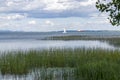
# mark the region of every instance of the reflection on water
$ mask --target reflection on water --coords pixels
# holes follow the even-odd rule
[[[107,40],[105,42],[110,45],[115,47],[120,48],[120,41],[114,40],[115,41]]]
[[[102,38],[111,37],[120,37],[120,32],[112,31],[114,32],[109,31],[111,32],[105,31],[101,31],[103,32],[73,32],[65,34],[64,34],[60,32],[44,33],[31,33],[17,32],[3,33],[5,32],[0,33],[0,51],[4,51],[21,50],[38,49],[42,49],[57,48],[78,48],[82,47],[89,48],[96,48],[111,49],[115,49],[120,48],[120,40],[116,39],[118,41],[112,40],[103,41],[95,40],[73,40],[69,41],[55,40],[54,41],[50,40],[40,40],[43,39],[46,37],[55,36],[65,36],[74,35],[85,36],[104,37]],[[66,69],[57,69],[53,68],[55,69],[49,69],[45,70],[45,69],[40,70],[36,70],[32,71],[27,75],[18,76],[12,75],[6,75],[4,76],[0,75],[0,80],[46,80],[46,79],[46,77],[50,79],[47,79],[48,80],[76,80],[73,76],[73,69],[70,68]]]
[[[1,40],[0,43],[0,51],[6,51],[10,50],[8,51],[17,50],[22,50],[37,49],[41,49],[58,48],[78,48],[82,47],[89,48],[96,48],[111,49],[115,49],[117,48],[111,45],[107,42],[106,41],[90,40],[74,40],[69,41],[55,40]],[[12,75],[6,75],[4,76],[0,75],[0,80],[76,80],[74,76],[74,69],[69,68],[65,69],[61,69],[55,68],[57,69],[53,68],[55,69],[49,69],[45,70],[45,69],[40,70],[36,70],[32,71],[27,75],[18,76]]]
[[[74,74],[74,70],[75,72],[74,68],[49,68],[45,69],[47,68],[41,68],[43,69],[38,69],[34,70],[27,75],[17,76],[18,75],[14,76],[16,75],[10,75],[0,76],[0,80],[76,80]]]
[[[6,51],[10,50],[8,51],[17,50],[22,50],[37,49],[42,49],[57,48],[74,48],[79,47],[92,48],[96,48],[111,49],[115,49],[115,47],[110,45],[106,42],[103,42],[95,40],[78,40],[74,41],[76,40],[70,41],[65,41],[55,40],[57,41],[53,40],[54,41],[50,40],[3,40],[5,41],[0,41],[0,51]]]

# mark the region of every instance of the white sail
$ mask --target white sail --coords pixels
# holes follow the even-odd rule
[[[63,33],[67,33],[66,29],[64,27],[64,29]]]

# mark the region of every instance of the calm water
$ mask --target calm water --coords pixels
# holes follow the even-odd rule
[[[53,40],[41,40],[47,37],[55,36],[59,36],[74,35],[85,35],[101,37],[101,36],[104,37],[120,37],[120,32],[112,31],[100,31],[94,32],[88,31],[86,32],[69,32],[65,34],[64,34],[61,32],[48,32],[44,33],[38,32],[40,33],[34,32],[26,32],[28,33],[24,32],[0,32],[0,51],[6,51],[10,50],[8,51],[17,50],[22,50],[37,49],[41,49],[58,48],[74,48],[78,47],[93,48],[97,48],[109,49],[113,49],[117,48],[113,46],[106,42],[104,42],[93,40],[78,40],[74,41],[76,40],[71,41]]]
[[[71,80],[76,80],[74,76],[73,77],[74,73],[73,75],[74,69],[75,68],[51,68],[43,69],[45,68],[41,69],[37,69],[33,71],[33,72],[28,74],[28,75],[19,76],[15,75],[17,76],[13,75],[15,76],[9,75],[1,76],[0,74],[0,80]],[[65,79],[65,76],[64,76],[66,73],[67,79]],[[49,79],[50,76],[52,76],[52,79]]]
[[[105,42],[103,42],[92,40],[85,40],[87,41],[83,40],[79,40],[75,41],[76,40],[72,41],[64,41],[56,40],[58,41],[47,40],[43,41],[45,40],[11,40],[7,41],[9,40],[3,40],[5,41],[0,41],[0,51],[7,51],[18,50],[22,50],[37,49],[42,49],[57,48],[77,48],[81,47],[90,48],[97,48],[110,49],[114,49],[114,47]]]
[[[82,35],[102,37],[120,37],[120,32],[113,31],[108,32],[104,31],[100,31],[98,32],[70,32],[66,34],[64,34],[61,32],[52,32],[48,33],[50,32],[44,33],[37,33],[33,32],[35,33],[29,32],[30,33],[20,32],[0,32],[0,51],[7,51],[22,50],[37,49],[37,50],[53,48],[78,48],[82,47],[89,48],[95,48],[112,49],[117,49],[120,47],[116,47],[114,46],[109,44],[108,42],[95,40],[72,40],[68,41],[56,40],[41,40],[47,37],[54,36],[58,36],[75,35]],[[12,75],[6,75],[4,76],[0,75],[0,80],[34,80],[35,75],[30,74],[25,76],[20,77],[16,77]],[[56,74],[61,74],[59,70],[57,70],[58,72],[56,73],[56,70],[51,72],[55,72]],[[75,79],[70,78],[73,80]],[[56,80],[58,80],[57,78]],[[62,80],[61,78],[60,80]],[[70,80],[69,78],[68,80]]]

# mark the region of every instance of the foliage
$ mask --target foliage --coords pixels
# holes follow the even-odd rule
[[[108,20],[109,19],[111,24],[114,26],[117,25],[115,26],[119,26],[120,24],[120,0],[98,0],[96,3],[96,8],[101,12],[105,12],[109,14]]]

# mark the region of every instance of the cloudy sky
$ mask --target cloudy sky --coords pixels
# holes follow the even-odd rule
[[[0,30],[4,30],[21,31],[57,31],[62,30],[65,28],[71,30],[120,30],[120,27],[111,26],[111,25],[107,19],[107,18],[106,14],[98,12],[99,11],[95,8],[95,4],[96,0],[0,0]]]

